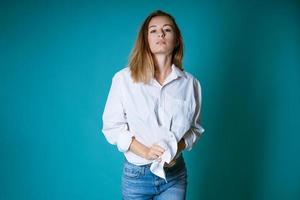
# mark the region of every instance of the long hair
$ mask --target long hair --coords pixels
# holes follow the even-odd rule
[[[155,64],[152,52],[151,53],[150,47],[148,41],[148,27],[150,22],[153,17],[160,16],[165,16],[169,18],[172,22],[174,27],[176,41],[176,45],[174,48],[172,55],[172,63],[176,65],[180,69],[183,71],[182,63],[183,53],[183,41],[181,33],[178,27],[174,18],[169,14],[165,12],[160,10],[156,10],[149,15],[145,20],[142,25],[139,31],[134,47],[131,52],[129,59],[129,67],[131,72],[131,76],[134,82],[142,82],[148,84],[150,80],[154,77],[155,69]]]

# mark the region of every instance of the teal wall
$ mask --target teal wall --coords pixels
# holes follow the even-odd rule
[[[296,1],[194,1],[166,1],[111,1],[98,3],[83,1],[25,1],[0,3],[0,174],[0,200],[120,199],[120,180],[123,158],[116,148],[107,143],[101,132],[102,123],[101,117],[113,74],[125,66],[139,27],[144,18],[155,9],[162,9],[174,15],[182,31],[185,44],[184,67],[201,81],[203,92],[202,122],[206,130],[205,134],[193,150],[185,153],[189,174],[188,199],[219,200],[300,200],[300,130],[300,3]]]

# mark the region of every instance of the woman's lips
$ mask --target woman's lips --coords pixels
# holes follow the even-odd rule
[[[166,42],[164,41],[159,41],[155,44],[166,44]]]

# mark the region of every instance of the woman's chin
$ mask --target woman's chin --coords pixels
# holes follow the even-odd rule
[[[161,49],[161,50],[154,51],[153,54],[155,54],[160,55],[158,54],[162,55],[160,54],[164,55],[167,55],[171,53],[169,52],[173,52],[165,49]]]

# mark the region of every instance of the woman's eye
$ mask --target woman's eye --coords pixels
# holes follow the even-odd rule
[[[155,33],[157,31],[155,30],[151,30],[150,33]]]
[[[163,31],[167,32],[171,32],[173,30],[170,29],[166,29]]]

